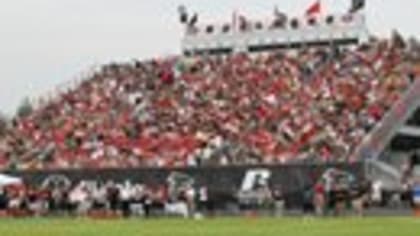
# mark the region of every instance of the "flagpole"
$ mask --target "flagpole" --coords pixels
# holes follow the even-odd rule
[[[232,14],[232,33],[235,34],[236,34],[237,30],[237,23],[238,19],[236,18],[238,18],[237,13],[237,9],[235,9]]]
[[[323,15],[324,7],[325,7],[322,1],[323,0],[319,0],[319,3],[321,7],[321,10],[320,15],[322,16]]]

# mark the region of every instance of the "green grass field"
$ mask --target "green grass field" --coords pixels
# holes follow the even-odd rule
[[[354,218],[332,219],[305,219],[297,218],[275,219],[242,219],[220,218],[222,219],[191,221],[193,220],[177,220],[173,219],[167,220],[113,220],[63,219],[35,219],[13,220],[8,219],[0,220],[0,236],[89,236],[93,235],[104,236],[160,236],[164,235],[173,236],[272,236],[282,235],[287,236],[380,236],[420,236],[420,219],[412,218],[374,218],[358,219]]]

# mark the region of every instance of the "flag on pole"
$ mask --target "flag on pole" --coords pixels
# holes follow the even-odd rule
[[[288,17],[287,17],[286,13],[283,12],[279,10],[277,6],[274,9],[274,16],[275,22],[279,24],[279,25],[283,25],[287,20]]]
[[[238,21],[237,23],[240,31],[247,31],[249,26],[249,23],[247,18],[243,15],[238,15],[237,18],[238,16]]]
[[[350,9],[349,12],[351,13],[355,13],[363,9],[364,9],[364,8],[366,4],[365,0],[352,0],[352,4]]]
[[[197,24],[198,20],[198,15],[196,12],[191,18],[188,24],[190,27],[193,27]]]
[[[318,0],[310,6],[306,11],[306,16],[310,16],[317,15],[321,13],[321,7],[322,9],[321,2],[322,1]]]
[[[178,11],[180,23],[185,24],[187,24],[189,19],[189,17],[186,7],[184,5],[180,5],[178,8]]]

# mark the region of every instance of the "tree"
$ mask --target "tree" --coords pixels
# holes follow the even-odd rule
[[[33,110],[33,107],[28,97],[26,97],[22,102],[18,108],[17,111],[17,115],[19,118],[23,118],[31,114]]]
[[[5,135],[6,132],[9,124],[9,120],[6,115],[0,112],[0,137],[4,135]]]

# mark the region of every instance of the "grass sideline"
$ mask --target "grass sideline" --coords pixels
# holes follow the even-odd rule
[[[342,218],[338,219],[292,218],[264,218],[260,219],[238,218],[228,218],[197,220],[168,219],[152,220],[133,219],[127,220],[103,220],[81,219],[0,219],[0,236],[90,236],[94,235],[103,236],[161,236],[165,235],[172,236],[272,236],[280,235],[285,236],[420,236],[420,218],[385,218]]]

